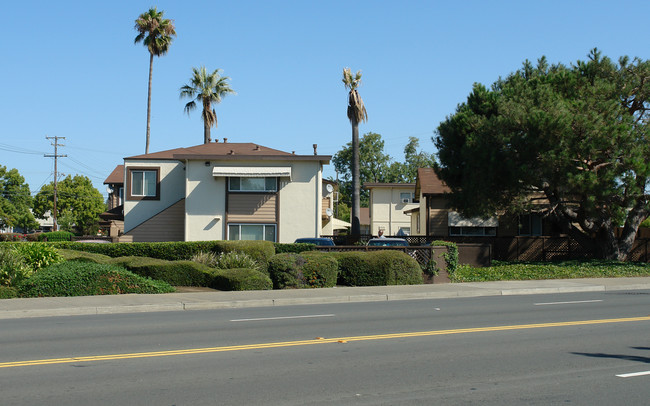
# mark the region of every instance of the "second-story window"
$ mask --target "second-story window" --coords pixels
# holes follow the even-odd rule
[[[229,191],[238,192],[275,192],[278,190],[276,177],[229,177]]]

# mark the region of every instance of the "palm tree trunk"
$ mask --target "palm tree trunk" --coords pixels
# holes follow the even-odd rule
[[[204,119],[204,144],[206,144],[210,143],[210,127],[206,121]]]
[[[352,196],[351,225],[351,235],[358,241],[360,234],[360,176],[359,147],[358,122],[354,121],[352,124],[352,151],[353,155],[352,162]]]
[[[152,79],[153,57],[154,57],[153,53],[150,53],[149,79],[148,84],[148,94],[147,113],[146,136],[146,141],[145,154],[149,154],[148,153],[150,142],[150,125],[151,103],[151,97]]]

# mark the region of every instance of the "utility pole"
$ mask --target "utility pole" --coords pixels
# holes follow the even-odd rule
[[[57,216],[57,191],[58,177],[57,162],[57,158],[62,157],[67,157],[67,155],[58,155],[58,147],[65,145],[57,143],[61,139],[65,140],[65,137],[60,137],[58,136],[50,137],[47,136],[44,138],[55,141],[51,144],[54,146],[54,154],[45,154],[44,157],[54,157],[54,184],[53,207],[53,231],[58,231]]]

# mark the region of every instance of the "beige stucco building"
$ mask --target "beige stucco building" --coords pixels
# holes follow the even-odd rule
[[[418,207],[418,203],[414,203],[415,184],[411,183],[365,183],[364,187],[370,191],[369,208],[370,234],[377,235],[379,230],[383,230],[384,235],[410,235],[414,233],[411,223],[411,217],[404,212]]]
[[[124,234],[126,240],[139,241],[188,241],[238,239],[262,239],[280,242],[292,242],[299,237],[317,237],[321,235],[324,221],[329,213],[324,206],[329,197],[322,183],[322,166],[330,162],[331,156],[317,155],[314,145],[314,155],[297,155],[249,143],[212,143],[124,158]]]

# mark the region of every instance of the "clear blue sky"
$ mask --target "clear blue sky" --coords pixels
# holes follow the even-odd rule
[[[53,160],[42,155],[54,152],[46,136],[66,137],[58,169],[66,174],[85,174],[105,196],[103,181],[123,157],[144,153],[149,52],[140,44],[134,45],[134,19],[154,4],[175,22],[178,35],[166,56],[154,59],[151,140],[150,152],[202,144],[203,128],[198,109],[188,118],[177,90],[190,79],[192,67],[204,65],[210,70],[223,69],[237,95],[227,97],[216,108],[220,126],[212,132],[212,138],[254,143],[300,154],[311,154],[315,142],[319,153],[333,155],[352,138],[346,111],[347,93],[341,81],[343,67],[364,72],[360,92],[368,111],[369,121],[360,125],[360,133],[377,132],[386,141],[386,152],[399,161],[409,136],[419,137],[422,149],[434,153],[431,137],[438,124],[466,99],[474,81],[488,85],[520,67],[525,58],[534,61],[545,54],[550,62],[569,64],[585,57],[594,46],[616,61],[621,55],[650,59],[650,1],[630,1],[408,1],[211,1],[29,1],[4,3],[3,22],[0,28],[0,89],[0,165],[18,169],[34,192],[53,180]],[[331,165],[325,169],[325,176],[336,176]]]

